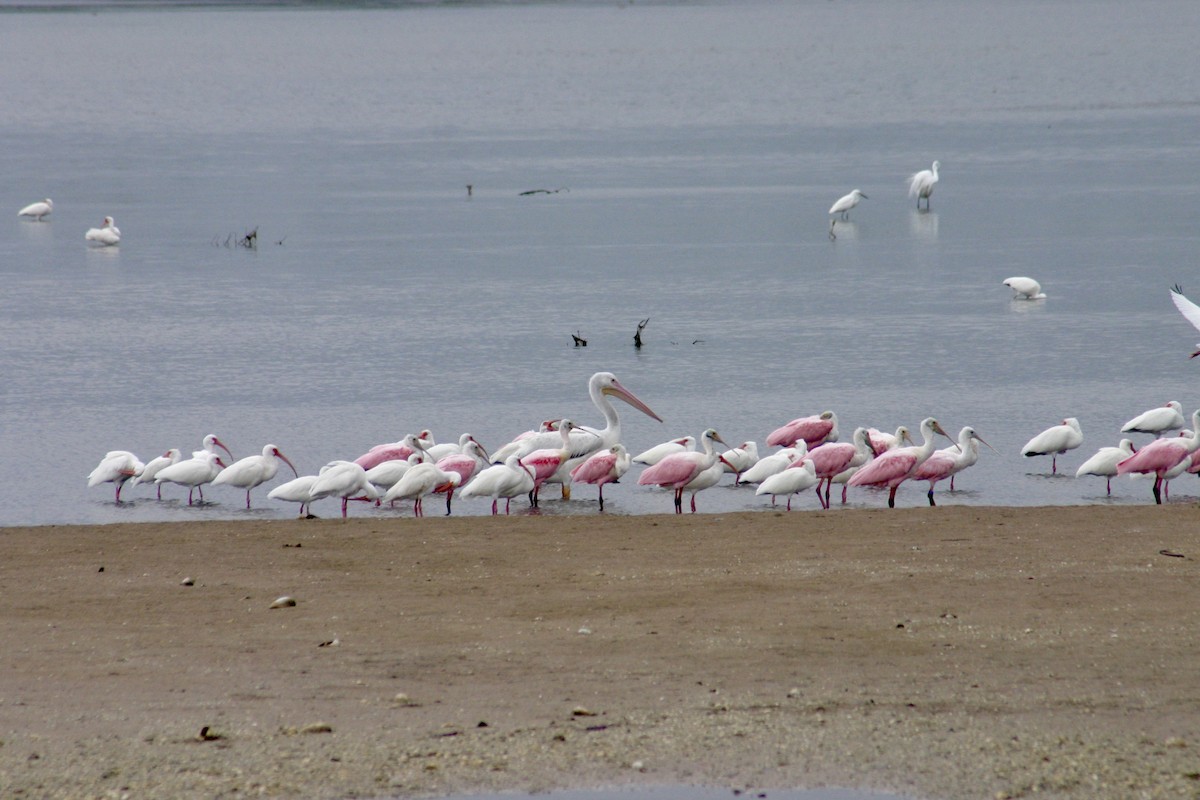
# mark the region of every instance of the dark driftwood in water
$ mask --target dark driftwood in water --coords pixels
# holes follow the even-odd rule
[[[587,340],[581,337],[577,330],[572,336],[574,343],[574,347],[586,347],[588,344]]]
[[[553,190],[545,189],[536,189],[524,191],[519,193],[519,196],[528,196],[538,194],[553,194],[570,190],[565,187],[561,187]]]
[[[640,349],[643,344],[641,334],[644,329],[650,320],[650,318],[645,318],[638,323],[634,338],[634,345],[636,349]]]

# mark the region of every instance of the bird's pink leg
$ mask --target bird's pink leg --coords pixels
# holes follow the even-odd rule
[[[157,484],[157,499],[161,501],[161,484]]]
[[[446,514],[447,516],[451,515],[451,502],[453,494],[453,487],[447,491],[446,506]]]
[[[690,507],[691,513],[696,513],[695,493],[692,493],[690,500]]]
[[[1052,454],[1052,474],[1056,474],[1056,454]]]
[[[952,475],[951,478],[951,482],[949,487],[950,491],[954,491],[954,477],[956,477]]]
[[[1111,497],[1111,476],[1106,477],[1106,483],[1107,495]]]
[[[119,482],[115,482],[115,501],[118,505],[121,501],[120,498],[120,494],[123,483],[118,481]]]
[[[511,498],[507,498],[509,499],[506,499],[506,515],[510,515],[510,511],[509,507],[511,502]]]
[[[193,503],[193,490],[191,487],[189,490],[188,504],[190,507]]]
[[[894,508],[895,502],[895,495],[897,486],[891,486],[889,492],[888,504],[889,508]]]
[[[492,515],[498,515],[498,498],[494,498],[492,508]]]
[[[246,509],[250,509],[251,507],[250,494],[250,490],[247,490],[246,497]]]
[[[791,508],[790,508],[792,497],[792,495],[789,495],[786,507],[786,510],[790,512]]]
[[[342,512],[342,516],[344,519],[347,518],[347,514],[348,498],[343,496],[341,507]]]
[[[847,484],[843,484],[842,497],[842,504],[847,504],[847,498],[848,486]]]

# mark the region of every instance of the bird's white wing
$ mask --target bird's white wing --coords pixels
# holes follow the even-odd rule
[[[1185,297],[1177,287],[1171,290],[1171,298],[1176,307],[1186,320],[1200,331],[1200,307]]]

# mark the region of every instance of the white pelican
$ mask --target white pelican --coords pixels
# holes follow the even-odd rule
[[[646,450],[632,458],[632,462],[650,466],[657,463],[671,453],[695,450],[696,437],[689,435],[667,441]]]
[[[120,494],[124,483],[138,475],[144,468],[144,464],[132,453],[128,451],[109,451],[88,476],[88,488],[107,482],[112,482],[115,486],[115,502],[121,503]]]
[[[110,216],[105,216],[102,227],[98,228],[90,228],[85,235],[85,240],[103,246],[110,246],[119,244],[121,236],[120,230],[114,225],[114,219]]]
[[[371,501],[378,500],[379,494],[375,487],[366,479],[366,471],[358,463],[340,460],[331,462],[321,469],[310,490],[309,501],[311,510],[311,502],[327,497],[334,496],[341,499],[342,518],[347,518],[347,504],[350,499],[365,499]]]
[[[1042,293],[1040,284],[1032,278],[1020,276],[1005,279],[1002,283],[1014,291],[1014,295],[1013,299],[1036,300],[1045,299],[1046,295]]]
[[[21,209],[18,213],[19,216],[28,217],[40,222],[46,216],[50,214],[53,209],[53,202],[49,197],[42,201],[33,203]]]
[[[1157,438],[1168,431],[1182,429],[1186,423],[1182,413],[1182,405],[1177,401],[1171,400],[1163,406],[1151,409],[1128,421],[1121,429],[1121,433],[1151,433]]]
[[[159,471],[167,466],[177,463],[182,459],[181,451],[176,448],[171,448],[162,455],[155,458],[146,464],[143,470],[130,481],[131,487],[143,482],[148,483],[152,482]],[[161,485],[156,485],[157,491],[157,498],[161,500]]]
[[[682,497],[684,492],[695,478],[718,463],[723,463],[722,456],[715,451],[714,442],[725,443],[715,429],[709,428],[701,436],[703,452],[690,451],[671,454],[658,463],[645,469],[638,478],[638,485],[656,485],[674,489],[674,506],[677,514],[682,513]],[[691,500],[691,511],[695,513],[695,492],[700,489],[694,489]]]
[[[609,397],[616,397],[658,421],[663,421],[657,414],[618,381],[612,372],[599,372],[592,375],[588,383],[589,396],[596,407],[604,416],[606,424],[602,430],[578,425],[578,431],[571,436],[571,460],[582,459],[594,452],[608,448],[620,442],[622,437],[619,416]],[[554,432],[544,432],[523,439],[517,454],[522,458],[535,450],[553,448],[559,443],[559,434]],[[547,482],[562,482],[564,499],[570,498],[569,472],[563,471],[550,478]],[[575,463],[564,468],[568,471]]]
[[[920,209],[920,203],[923,198],[926,202],[926,209],[929,209],[930,198],[939,179],[938,173],[940,162],[935,160],[930,170],[922,170],[911,175],[909,179],[909,196],[917,198],[917,208]]]
[[[178,462],[160,470],[155,477],[155,484],[170,482],[189,487],[188,505],[193,505],[193,491],[199,491],[200,500],[203,501],[202,485],[210,482],[216,478],[225,465],[217,454],[212,452],[200,451],[200,456]]]
[[[1102,476],[1106,478],[1106,493],[1111,497],[1111,478],[1117,475],[1117,464],[1132,455],[1136,452],[1133,443],[1130,439],[1122,439],[1116,447],[1102,447],[1092,456],[1083,463],[1076,472],[1076,477],[1091,475]]]
[[[504,463],[491,466],[476,475],[468,485],[460,491],[460,497],[465,498],[476,496],[493,498],[492,515],[498,514],[498,498],[506,498],[506,516],[509,512],[509,505],[513,497],[525,495],[533,491],[534,483],[532,472],[521,464],[517,454],[510,454]]]
[[[261,455],[246,457],[232,464],[220,472],[212,481],[213,485],[228,485],[244,489],[246,493],[246,509],[251,507],[250,493],[253,488],[274,478],[282,461],[292,468],[295,477],[299,477],[298,472],[290,460],[273,444],[268,444],[263,447]]]
[[[756,491],[756,495],[771,494],[773,506],[777,495],[788,495],[787,508],[789,512],[792,496],[809,488],[816,486],[819,482],[813,462],[807,459],[797,465],[770,476],[763,480]],[[818,489],[818,497],[822,496]]]
[[[1058,455],[1079,447],[1082,443],[1083,436],[1078,418],[1066,418],[1060,424],[1047,429],[1034,437],[1022,448],[1022,455],[1028,457],[1048,454],[1052,455],[1052,474],[1056,474],[1056,459]]]
[[[831,207],[828,213],[831,215],[839,215],[842,220],[848,219],[848,212],[859,204],[861,199],[870,199],[860,189],[854,189],[848,194],[838,199]]]

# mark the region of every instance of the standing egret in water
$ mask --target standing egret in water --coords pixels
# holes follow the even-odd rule
[[[926,209],[929,209],[930,198],[939,179],[938,170],[941,162],[933,161],[931,169],[915,172],[909,179],[909,196],[917,198],[917,208],[919,209],[923,198],[926,202]]]
[[[53,203],[51,199],[47,198],[42,201],[33,203],[21,209],[18,213],[19,216],[28,217],[40,222],[46,216],[50,214],[53,209]]]

